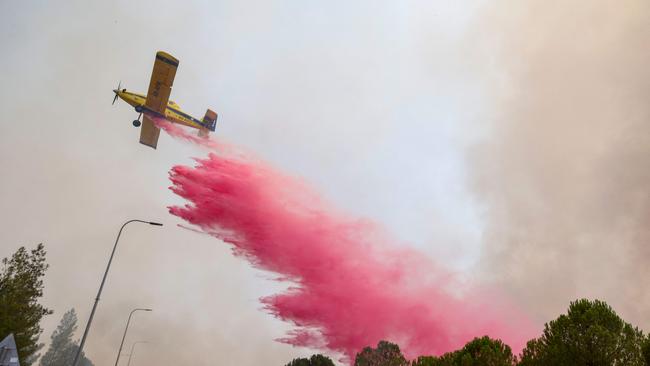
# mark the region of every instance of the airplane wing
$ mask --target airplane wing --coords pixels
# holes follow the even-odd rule
[[[165,52],[159,51],[156,55],[154,66],[145,103],[145,107],[150,110],[158,113],[164,116],[178,64],[178,60]],[[140,142],[155,149],[160,131],[145,114],[141,131]]]
[[[140,143],[151,147],[156,149],[159,136],[161,130],[157,127],[155,125],[151,119],[147,114],[143,114],[143,122],[141,128]]]

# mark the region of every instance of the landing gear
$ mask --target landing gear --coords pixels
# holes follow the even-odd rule
[[[140,119],[142,115],[142,113],[140,113],[138,117],[138,119],[137,119],[132,122],[134,127],[139,127],[141,124]]]

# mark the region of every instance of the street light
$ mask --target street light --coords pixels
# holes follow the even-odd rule
[[[76,353],[72,366],[76,366],[83,349],[96,309],[98,303],[110,268],[110,266],[114,256],[118,242],[120,238],[122,231],[127,224],[134,222],[144,223],[156,226],[164,226],[160,223],[141,220],[134,219],[126,222],[122,225],[119,231],[113,248],[104,274],[96,297],[90,314],[89,319],[86,325],[84,333],[79,346]]]
[[[135,345],[139,343],[149,343],[146,341],[138,341],[134,342],[131,348],[128,361],[127,366],[130,366],[130,364],[134,350]]]
[[[127,321],[125,329],[118,352],[115,364],[115,366],[117,366],[119,361],[120,355],[123,345],[127,332],[131,318],[134,312],[139,311],[148,311],[148,312],[152,311],[152,309],[146,308],[136,308],[131,311]]]

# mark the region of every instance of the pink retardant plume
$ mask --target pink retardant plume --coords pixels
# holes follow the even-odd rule
[[[299,181],[283,175],[267,164],[256,160],[210,153],[206,159],[198,159],[195,167],[175,166],[170,173],[171,190],[189,202],[184,206],[170,207],[170,212],[194,225],[205,232],[232,245],[235,254],[248,260],[254,267],[279,274],[282,281],[288,281],[293,285],[287,291],[261,299],[267,310],[279,318],[293,323],[296,327],[281,341],[294,345],[341,352],[349,364],[363,347],[375,345],[380,339],[398,343],[406,356],[412,358],[422,355],[439,354],[459,348],[474,337],[486,335],[502,339],[519,352],[536,331],[527,318],[494,289],[472,287],[462,283],[451,273],[415,251],[396,246],[386,233],[370,222],[350,217],[329,206]]]
[[[207,138],[201,137],[197,135],[193,135],[187,132],[184,128],[179,125],[170,122],[162,118],[158,117],[154,115],[149,115],[153,122],[154,122],[155,126],[167,132],[169,135],[181,140],[198,145],[205,148],[217,150],[221,146],[214,141]]]

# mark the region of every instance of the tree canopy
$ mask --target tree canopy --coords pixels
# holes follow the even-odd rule
[[[591,301],[583,299],[571,303],[567,313],[546,324],[542,336],[529,342],[523,352],[519,365],[524,366],[550,365],[563,366],[617,366],[621,365],[632,366],[643,366],[645,362],[642,349],[645,339],[642,332],[637,328],[625,322],[604,302],[597,300]]]
[[[644,341],[643,340],[642,349],[642,353],[644,358],[645,364],[645,366],[650,366],[650,333]]]
[[[462,349],[452,352],[447,353],[439,357],[431,356],[422,356],[412,362],[412,366],[511,366],[516,364],[516,358],[512,353],[511,349],[500,340],[492,339],[486,336],[480,338],[476,338],[466,344]]]
[[[285,366],[335,366],[333,362],[329,357],[320,354],[316,354],[308,358],[298,358],[293,360]]]
[[[60,323],[51,336],[51,342],[47,351],[40,360],[40,366],[70,366],[74,360],[75,355],[79,347],[77,343],[73,339],[74,332],[77,328],[77,317],[74,309],[71,309],[63,315]],[[80,366],[93,366],[93,363],[82,353],[79,363]]]
[[[38,303],[43,294],[43,277],[48,267],[46,260],[46,253],[43,244],[38,244],[36,248],[30,251],[21,246],[10,258],[2,258],[2,267],[0,271],[0,337],[13,333],[16,341],[19,357],[22,365],[28,366],[38,357],[37,353],[42,346],[37,342],[41,333],[40,320],[46,315],[51,314],[51,310]]]
[[[377,346],[377,348],[366,347],[359,353],[356,356],[354,366],[408,366],[409,363],[402,354],[398,345],[385,341],[380,341]]]

